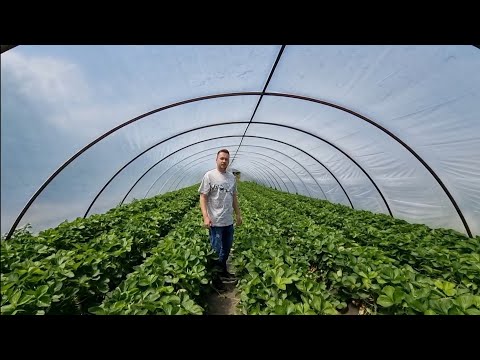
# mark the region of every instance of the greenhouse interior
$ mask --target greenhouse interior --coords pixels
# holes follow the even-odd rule
[[[79,315],[480,315],[480,47],[469,45],[1,45],[1,315]]]

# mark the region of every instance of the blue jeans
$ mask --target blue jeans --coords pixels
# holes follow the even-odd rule
[[[233,223],[232,225],[220,227],[216,227],[212,226],[209,232],[211,245],[217,254],[219,258],[220,264],[225,272],[227,269],[227,260],[229,256],[233,241],[234,230]]]

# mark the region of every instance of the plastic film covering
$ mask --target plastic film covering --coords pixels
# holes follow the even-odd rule
[[[255,96],[247,97],[221,98],[193,103],[159,112],[121,129],[89,149],[62,171],[35,201],[22,219],[22,223],[30,223],[36,230],[36,225],[41,223],[53,226],[66,219],[71,220],[84,215],[91,203],[102,188],[116,172],[133,158],[147,149],[171,137],[176,136],[153,148],[138,158],[116,176],[94,203],[88,214],[101,213],[118,205],[141,173],[153,163],[179,149],[208,138],[220,138],[227,135],[241,136],[245,130],[246,124],[236,124],[208,127],[188,132],[184,131],[221,122],[225,119],[243,121],[248,117],[255,105]],[[196,121],[188,121],[194,113]],[[168,166],[171,162],[165,161],[161,166]]]
[[[1,69],[1,192],[1,231],[7,232],[24,206],[51,174],[77,152],[106,132],[127,121],[159,109],[103,139],[74,160],[48,185],[28,210],[17,227],[30,223],[35,231],[87,214],[102,213],[120,203],[152,196],[198,183],[205,172],[215,167],[216,152],[222,147],[230,150],[233,169],[242,172],[241,178],[281,190],[394,216],[409,221],[466,232],[460,213],[474,235],[480,234],[480,109],[480,51],[472,46],[287,46],[274,69],[280,46],[18,46],[2,54]],[[265,96],[240,94],[244,92],[261,92],[267,83]]]
[[[248,135],[248,131],[242,143],[241,149],[260,151],[270,158],[274,158],[277,165],[282,164],[289,169],[284,172],[289,174],[287,180],[294,183],[296,188],[293,192],[309,196],[316,198],[327,199],[328,186],[324,190],[325,182],[323,178],[323,183],[316,178],[320,177],[314,175],[308,164],[312,162],[311,158],[306,164],[300,155],[297,159],[291,155],[299,151],[290,145],[269,139],[268,133],[262,133],[258,138]],[[233,167],[239,167],[236,156]],[[312,169],[315,169],[318,164],[315,164]]]
[[[256,120],[260,122],[274,114],[277,123],[290,125],[295,118],[295,127],[322,138],[333,144],[354,159],[374,181],[384,196],[394,216],[408,220],[428,218],[430,223],[436,222],[437,226],[455,225],[458,229],[462,226],[459,217],[443,191],[417,159],[396,142],[387,136],[378,129],[348,113],[334,108],[311,102],[300,105],[296,105],[306,101],[294,99],[270,97],[262,102],[262,106],[257,112]],[[324,159],[335,164],[341,164],[341,160],[352,163],[350,159],[332,146],[310,135],[300,131],[291,131],[287,134],[281,127],[261,124],[252,124],[246,134],[269,133],[270,137],[283,141],[306,144],[302,149],[319,160],[327,154],[336,151],[338,155],[334,157],[330,156]],[[372,201],[364,193],[375,194],[375,187],[368,177],[355,166],[350,167],[334,165],[335,174],[347,193],[357,195],[352,202],[355,208],[372,209],[368,207]],[[354,200],[360,200],[360,204],[354,203]],[[376,205],[381,206],[379,198]],[[363,198],[368,202],[362,204]],[[330,151],[326,152],[327,147]]]
[[[141,199],[159,194],[167,192],[167,184],[170,180],[174,180],[182,169],[185,169],[199,161],[206,161],[205,167],[215,168],[216,153],[222,148],[230,149],[234,147],[238,147],[239,139],[244,132],[245,124],[238,125],[224,125],[197,131],[193,134],[186,134],[171,140],[174,147],[167,153],[160,154],[153,157],[148,163],[142,164],[142,168],[132,172],[132,177],[127,178],[128,182],[120,188],[122,188],[125,196],[128,190],[134,185],[130,193],[124,201],[129,202],[134,198]],[[195,136],[195,140],[191,139],[193,135]]]
[[[478,183],[480,172],[480,126],[479,117],[480,87],[480,51],[472,46],[287,46],[267,91],[296,94],[332,102],[355,111],[387,128],[411,147],[433,170],[444,183],[454,198],[474,234],[480,234],[480,190]],[[393,165],[387,167],[387,161],[372,160],[384,165],[376,168],[385,173],[376,175],[384,179],[395,179],[384,184],[385,191],[396,207],[395,215],[410,221],[426,223],[434,227],[450,227],[465,233],[465,228],[454,211],[447,209],[452,206],[432,176],[420,174],[413,157],[400,169]],[[410,186],[411,181],[415,181],[418,187]],[[381,137],[375,136],[375,142]]]
[[[297,140],[291,130],[287,135],[288,139],[277,135],[283,132],[283,128],[275,126],[259,125],[252,123],[249,128],[242,144],[252,145],[253,144],[270,147],[278,151],[279,153],[275,153],[275,157],[281,161],[285,161],[284,157],[279,154],[282,153],[295,160],[288,164],[303,180],[307,185],[310,192],[317,195],[312,197],[327,199],[332,202],[339,203],[350,206],[347,197],[333,176],[321,165],[321,160],[317,161],[311,156],[297,149],[297,146],[292,144],[300,144],[294,140]],[[261,136],[266,139],[259,139],[248,136]]]
[[[223,93],[243,91],[257,91],[262,88],[280,47],[276,46],[76,46],[18,46],[1,54],[1,110],[2,126],[1,225],[2,233],[6,232],[29,199],[48,177],[70,157],[84,146],[115,126],[158,107],[197,97]],[[68,218],[77,214],[84,205],[71,202],[69,195],[61,194],[55,202],[44,203],[40,208],[44,214],[66,214]],[[139,130],[137,136],[143,138],[152,135]],[[199,121],[195,117],[189,116],[194,125]],[[72,187],[68,193],[81,189]],[[86,172],[85,177],[96,176]]]

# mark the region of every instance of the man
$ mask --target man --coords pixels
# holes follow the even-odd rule
[[[219,265],[221,270],[220,277],[226,280],[234,279],[234,275],[228,272],[227,267],[227,260],[229,256],[233,241],[234,228],[233,225],[233,211],[235,211],[237,226],[242,224],[242,219],[237,196],[236,178],[231,172],[227,172],[230,155],[228,149],[222,149],[218,151],[216,159],[216,168],[205,173],[199,188],[200,198],[200,205],[203,217],[203,226],[209,229],[210,241],[212,246],[219,258]]]

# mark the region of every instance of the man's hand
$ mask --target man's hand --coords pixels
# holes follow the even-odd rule
[[[211,221],[208,216],[204,218],[204,220],[203,227],[208,228],[210,228],[212,225]]]
[[[236,219],[236,225],[238,226],[242,224],[243,222],[243,220],[241,216],[237,216]]]

